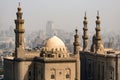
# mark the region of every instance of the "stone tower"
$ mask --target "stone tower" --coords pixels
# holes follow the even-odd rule
[[[96,53],[104,53],[104,50],[101,37],[100,32],[101,30],[100,25],[100,21],[99,12],[97,12],[97,16],[96,19],[97,17],[96,24],[96,29],[95,27],[96,33],[96,38],[95,36],[96,44],[96,48],[95,46],[96,50]]]
[[[18,9],[18,10],[17,14],[16,12],[17,18],[15,21],[16,28],[14,29],[15,35],[15,52],[14,56],[17,58],[21,58],[23,56],[21,50],[25,49],[24,48],[24,33],[25,31],[23,26],[24,22],[24,19],[22,19],[22,14],[23,14],[21,10],[20,3],[19,4],[19,5],[17,9]],[[20,50],[20,51],[19,52],[19,50]],[[21,53],[20,54],[20,52],[21,52]]]
[[[80,52],[80,48],[79,39],[78,30],[77,29],[75,30],[76,34],[74,36],[74,44],[73,42],[74,48],[74,56],[75,56],[77,61],[76,62],[76,75],[77,73],[76,78],[75,80],[80,80],[80,58],[79,60],[80,56],[79,54]]]
[[[74,36],[74,44],[73,42],[74,48],[74,54],[78,54],[80,50],[79,38],[78,31],[77,29],[75,30],[76,34]]]
[[[83,41],[83,51],[88,51],[88,35],[87,31],[88,31],[87,25],[88,21],[87,22],[86,12],[85,15],[83,23],[84,27],[83,28],[83,37],[82,35]]]

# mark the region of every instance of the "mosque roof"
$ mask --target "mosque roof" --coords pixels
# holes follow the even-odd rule
[[[54,37],[49,38],[45,44],[45,48],[49,51],[53,50],[56,51],[66,51],[66,47],[64,43],[61,39],[56,36],[52,36]]]

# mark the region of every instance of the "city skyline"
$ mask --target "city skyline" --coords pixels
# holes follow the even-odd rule
[[[90,1],[84,0],[59,0],[61,1],[55,0],[37,0],[33,2],[32,0],[12,0],[13,1],[5,0],[1,0],[0,7],[1,12],[0,15],[0,29],[6,29],[12,26],[15,28],[14,21],[16,18],[14,11],[15,12],[17,11],[16,8],[18,6],[18,2],[21,2],[22,11],[25,13],[23,13],[23,17],[25,20],[25,24],[24,26],[26,31],[39,30],[37,29],[44,30],[45,30],[47,21],[53,21],[54,27],[55,28],[68,30],[66,31],[74,31],[77,25],[77,29],[78,27],[79,31],[82,31],[83,24],[83,20],[85,11],[87,12],[88,22],[89,25],[88,28],[90,32],[93,31],[95,32],[94,28],[96,27],[95,23],[97,12],[98,9],[100,13],[101,23],[102,33],[107,32],[115,31],[119,31],[120,30],[119,25],[120,25],[119,21],[120,19],[119,12],[120,14],[119,5],[120,1],[116,0],[115,1],[105,0],[106,1],[100,0],[101,1],[94,0]],[[109,29],[109,30],[106,29],[110,28]]]

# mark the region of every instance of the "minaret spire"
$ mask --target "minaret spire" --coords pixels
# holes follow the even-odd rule
[[[100,20],[99,11],[97,11],[97,15],[96,19],[97,17],[96,24],[96,29],[95,27],[96,33],[96,53],[101,52],[99,53],[104,52],[104,50],[101,37],[100,32],[101,31],[100,24]]]
[[[78,54],[80,49],[79,38],[78,31],[79,30],[75,29],[76,34],[74,36],[74,41],[73,46],[74,44],[74,54]]]
[[[97,17],[96,24],[96,52],[98,52],[98,49],[100,48],[100,44],[99,46],[101,40],[100,31],[101,30],[100,25],[100,20],[98,19],[100,19],[99,15],[99,11],[97,11],[97,15],[96,19]]]
[[[83,30],[83,37],[82,35],[83,41],[83,51],[88,51],[88,35],[87,31],[88,31],[87,25],[88,21],[87,22],[86,11],[85,14],[83,24],[84,25]]]
[[[19,57],[17,56],[21,54],[19,53],[18,55],[18,50],[21,46],[22,49],[24,49],[24,31],[25,31],[23,26],[24,22],[24,18],[23,20],[22,17],[23,14],[21,10],[22,10],[20,5],[20,1],[18,4],[18,6],[17,10],[18,10],[16,14],[17,15],[17,19],[15,19],[15,23],[16,27],[14,31],[15,33],[15,57]]]
[[[78,29],[75,29],[75,33],[76,33],[74,36],[74,44],[73,42],[74,48],[74,58],[75,56],[77,60],[76,67],[76,71],[77,69],[76,74],[77,74],[75,80],[80,80],[80,53],[79,55],[80,51],[80,47],[79,40]]]
[[[20,1],[18,4],[20,8]]]
[[[97,16],[99,16],[99,11],[97,11]]]
[[[85,12],[85,16],[84,19],[86,16],[86,10]]]

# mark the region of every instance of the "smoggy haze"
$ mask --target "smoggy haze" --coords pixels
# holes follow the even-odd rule
[[[83,25],[82,23],[85,10],[87,13],[88,20],[89,22],[88,27],[90,31],[94,30],[95,26],[96,14],[97,10],[99,10],[101,18],[101,27],[103,31],[102,32],[108,31],[106,32],[113,31],[119,31],[120,29],[120,8],[119,3],[120,5],[120,0],[0,0],[0,29],[8,28],[11,26],[15,27],[14,20],[15,18],[16,20],[16,15],[18,4],[18,2],[21,2],[21,5],[23,13],[23,17],[25,20],[25,29],[29,31],[36,30],[40,29],[45,30],[46,24],[47,21],[49,20],[53,21],[54,25],[54,28],[64,29],[68,31],[73,31],[78,25],[78,29],[82,30]],[[107,30],[108,29],[110,30]]]

